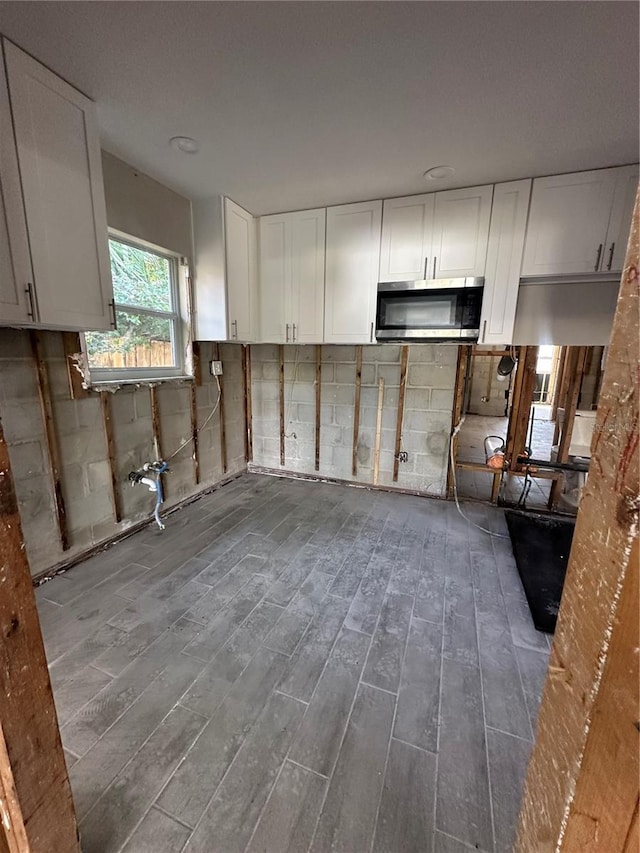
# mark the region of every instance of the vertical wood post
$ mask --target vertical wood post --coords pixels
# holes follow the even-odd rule
[[[196,486],[200,483],[199,460],[199,438],[197,412],[197,390],[195,381],[190,383],[190,419],[192,443],[192,455],[194,467],[194,478]]]
[[[355,384],[354,415],[352,452],[352,475],[355,479],[357,475],[357,454],[359,434],[360,409],[361,393],[362,365],[363,349],[360,344],[356,349]]]
[[[564,419],[560,442],[558,449],[557,461],[562,463],[568,460],[569,452],[574,424],[574,420],[584,373],[585,362],[587,351],[587,347],[573,347],[567,361],[567,369],[568,383],[564,403]],[[564,479],[562,475],[552,483],[548,504],[550,509],[556,508],[561,492]]]
[[[284,375],[284,345],[279,345],[279,397],[280,443],[280,465],[285,466],[285,398]]]
[[[315,391],[315,470],[319,472],[320,466],[320,440],[321,418],[321,388],[322,366],[322,345],[316,345],[316,368]]]
[[[218,377],[219,397],[218,412],[219,416],[220,436],[220,446],[222,470],[226,474],[228,467],[226,437],[225,403],[224,392],[224,374]],[[221,360],[220,344],[216,342],[215,349],[216,360]]]
[[[380,453],[381,445],[382,417],[383,413],[384,388],[385,383],[383,378],[379,378],[378,383],[378,397],[376,427],[374,453],[373,478],[373,484],[378,486],[379,478]]]
[[[122,521],[122,504],[118,480],[116,459],[115,442],[112,422],[111,403],[110,392],[106,391],[100,391],[99,395],[107,453],[107,460],[109,465],[111,488],[112,504],[115,522],[118,523]]]
[[[399,455],[401,450],[402,440],[402,431],[406,393],[407,371],[409,348],[407,345],[403,345],[401,358],[398,402],[396,426],[395,446],[393,472],[393,482],[397,482],[399,474]]]
[[[639,316],[640,294],[639,264],[640,208],[638,195],[592,440],[590,474],[580,503],[555,636],[538,721],[536,741],[527,774],[515,849],[517,853],[575,853],[617,853],[637,851],[638,755],[638,533],[640,480],[639,433]]]
[[[72,332],[62,332],[62,339],[65,354],[70,395],[72,399],[81,399],[89,396],[89,391],[82,386],[83,379],[75,360],[74,357],[81,353],[82,348],[79,334]]]
[[[30,573],[25,551],[17,500],[10,466],[8,450],[0,422],[0,718],[6,750],[0,750],[0,779],[7,795],[15,788],[15,800],[0,802],[0,814],[9,850],[33,853],[79,853],[75,813],[60,736]],[[29,845],[18,845],[22,831],[21,822]]]
[[[521,469],[516,457],[524,451],[526,446],[528,429],[536,381],[536,367],[538,348],[534,346],[520,348],[513,398],[513,402],[509,419],[506,447],[506,457],[509,461],[509,469],[513,471]]]
[[[250,463],[253,459],[252,420],[251,364],[251,354],[250,345],[242,344],[242,350],[243,356],[242,360],[243,368],[244,396],[245,436],[245,460]]]
[[[469,369],[471,348],[470,345],[458,345],[456,373],[454,391],[454,397],[452,415],[452,430],[458,425],[461,417],[464,403],[464,393],[467,374]],[[457,452],[458,436],[453,441],[452,454],[450,452],[447,464],[447,495],[450,499],[453,495],[453,481],[454,473],[451,461],[451,456],[453,454],[454,465],[457,458]]]

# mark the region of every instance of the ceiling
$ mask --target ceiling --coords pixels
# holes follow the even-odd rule
[[[103,148],[193,199],[223,193],[256,214],[296,209],[630,163],[638,160],[638,3],[626,2],[57,2],[1,2],[0,31],[97,101]],[[194,136],[201,145],[197,155],[180,154],[168,145],[170,136]],[[455,178],[437,183],[423,179],[424,170],[444,163],[456,167]]]

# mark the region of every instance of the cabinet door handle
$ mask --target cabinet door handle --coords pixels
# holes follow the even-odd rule
[[[292,326],[292,340],[295,344],[296,340],[296,326],[295,322]]]
[[[436,277],[436,264],[437,260],[436,256],[434,256],[433,261],[433,279],[437,278]]]
[[[603,245],[601,242],[598,247],[597,254],[596,263],[595,261],[594,271],[598,271],[599,269],[601,259],[602,255]]]
[[[29,308],[27,312],[28,316],[33,320],[36,321],[35,309],[35,305],[33,289],[33,284],[30,282],[28,282],[25,289],[29,302]]]
[[[374,323],[372,322],[370,326],[370,342],[373,343],[373,337],[374,327]]]
[[[615,242],[612,242],[610,248],[608,260],[607,265],[607,270],[610,271],[612,267],[613,258],[615,247]]]
[[[428,255],[426,258],[425,256],[424,269],[424,279],[426,280],[428,277],[428,259],[429,261]]]
[[[111,325],[113,329],[117,328],[116,314],[115,301],[110,299],[109,303],[109,307],[111,311]]]
[[[486,336],[486,330],[487,322],[486,318],[483,322],[482,341],[484,344]]]
[[[285,327],[286,332],[285,333],[285,343],[289,343],[289,334],[290,324],[287,323]]]
[[[233,331],[232,336],[233,340],[238,338],[238,324],[237,320],[233,320],[232,323]]]

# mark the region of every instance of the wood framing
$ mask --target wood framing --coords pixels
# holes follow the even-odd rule
[[[587,352],[587,347],[572,347],[567,360],[567,367],[568,383],[564,403],[564,417],[561,437],[558,447],[557,462],[566,462],[568,459],[573,430],[574,422],[584,371]],[[562,478],[554,482],[550,493],[548,505],[551,510],[556,508],[561,492],[563,480]]]
[[[563,388],[566,389],[564,385],[565,379],[566,364],[568,352],[568,347],[562,346],[560,353],[556,379],[554,386],[552,400],[552,406],[550,419],[553,423],[557,421],[557,411],[560,405],[561,393],[564,393]],[[557,443],[557,434],[553,443]]]
[[[320,441],[321,419],[321,389],[322,367],[322,345],[316,345],[316,366],[315,389],[315,470],[319,472],[320,464]]]
[[[200,342],[194,341],[192,344],[192,364],[194,383],[198,386],[202,386],[202,376],[201,353],[201,347]]]
[[[251,354],[250,345],[242,344],[242,354],[244,401],[245,437],[245,460],[250,463],[253,458],[252,408],[251,381]]]
[[[378,383],[378,397],[374,453],[373,476],[373,482],[376,486],[379,481],[380,453],[381,445],[382,421],[384,394],[384,389],[385,383],[383,378],[379,378]]]
[[[59,537],[62,550],[68,550],[70,546],[64,497],[62,489],[61,472],[61,460],[58,440],[53,411],[50,384],[43,346],[42,335],[39,331],[29,331],[30,340],[36,371],[40,404],[47,444],[49,465]]]
[[[83,387],[83,378],[76,361],[76,357],[81,355],[82,348],[79,333],[73,332],[62,332],[62,339],[65,356],[70,395],[72,399],[81,399],[89,396],[89,391]]]
[[[393,482],[397,482],[399,474],[399,455],[401,451],[402,443],[402,432],[406,392],[409,346],[403,345],[402,349],[400,371],[399,388],[396,427],[393,474]]]
[[[199,459],[199,446],[198,442],[199,438],[197,412],[197,393],[196,382],[190,383],[190,418],[192,445],[192,456],[194,467],[194,479],[197,486],[200,482]]]
[[[7,448],[0,421],[0,718],[5,749],[0,749],[0,787],[2,791],[0,810],[7,851],[23,853],[80,853],[73,801],[62,747],[30,573],[24,545],[19,511]]]
[[[224,390],[224,373],[218,377],[219,400],[218,407],[220,434],[220,447],[222,472],[226,474],[228,467],[226,436],[225,403]],[[221,361],[220,344],[216,342],[215,349],[215,359]]]
[[[354,414],[353,433],[352,456],[352,475],[355,479],[357,475],[357,466],[358,462],[357,455],[359,435],[360,409],[362,372],[363,347],[360,344],[356,349],[355,382]]]
[[[123,517],[121,496],[118,479],[115,442],[113,430],[110,392],[106,391],[100,391],[99,395],[103,424],[107,454],[107,459],[109,466],[111,495],[114,519],[116,523],[121,522]]]
[[[452,416],[452,431],[458,425],[462,416],[466,379],[469,369],[470,363],[471,345],[458,345],[456,375],[454,389],[454,398]],[[454,473],[451,462],[451,455],[455,461],[456,459],[458,441],[457,436],[452,439],[453,443],[452,453],[449,455],[447,471],[447,494],[450,499],[453,495]]]
[[[619,853],[638,849],[637,814],[639,769],[638,758],[638,534],[640,479],[639,437],[639,306],[640,302],[639,199],[637,195],[632,228],[595,423],[590,472],[580,504],[555,636],[538,720],[536,741],[527,774],[515,849],[517,853],[565,853]]]
[[[506,448],[506,457],[511,471],[516,470],[520,467],[517,458],[524,450],[527,444],[529,423],[536,382],[536,367],[538,348],[534,347],[521,347],[520,350],[514,383],[514,390],[508,426]]]
[[[161,424],[158,399],[157,388],[154,384],[149,386],[152,423],[152,436],[155,455],[157,460],[161,460],[163,457],[162,453],[161,430]]]
[[[280,447],[280,465],[285,466],[285,395],[284,372],[284,345],[279,345],[278,349],[279,353],[279,413],[280,431],[279,435]]]

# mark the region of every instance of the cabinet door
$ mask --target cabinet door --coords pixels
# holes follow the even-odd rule
[[[613,202],[606,243],[606,250],[603,256],[602,265],[602,270],[619,272],[623,269],[636,194],[638,187],[639,170],[637,165],[617,169],[617,177]]]
[[[91,101],[12,44],[5,41],[4,46],[12,111],[39,313],[39,322],[43,325],[70,329],[105,330],[111,327],[111,310],[112,290],[100,148],[95,107]]]
[[[228,336],[230,340],[253,341],[255,333],[256,293],[256,244],[255,221],[252,215],[229,199],[225,199],[225,233],[226,279],[228,314]]]
[[[324,208],[292,214],[291,219],[292,265],[292,282],[290,292],[290,314],[292,325],[292,337],[295,343],[321,343],[323,339],[324,311],[326,210]]]
[[[286,316],[291,284],[291,219],[289,214],[260,217],[259,222],[259,278],[260,332],[258,337],[261,342],[288,342],[288,337],[285,333],[285,329],[290,333],[292,320]]]
[[[383,204],[382,231],[379,282],[420,280],[431,276],[432,267],[431,244],[435,194],[425,194],[402,198],[385,200]]]
[[[36,320],[34,303],[28,292],[33,282],[17,157],[13,135],[8,93],[3,63],[0,61],[0,323],[28,323]]]
[[[534,180],[522,271],[522,276],[535,276],[592,273],[602,268],[608,226],[616,183],[617,169],[607,169],[538,179]]]
[[[496,185],[494,191],[491,224],[489,236],[479,342],[492,345],[513,343],[513,332],[526,227],[532,180],[523,180]]]
[[[382,201],[375,201],[327,208],[326,245],[325,323],[325,342],[330,343],[368,343],[373,341],[379,264],[382,209]]]
[[[493,190],[493,186],[483,186],[470,189],[461,189],[436,193],[435,201],[432,246],[431,273],[433,278],[476,277],[484,275]]]

